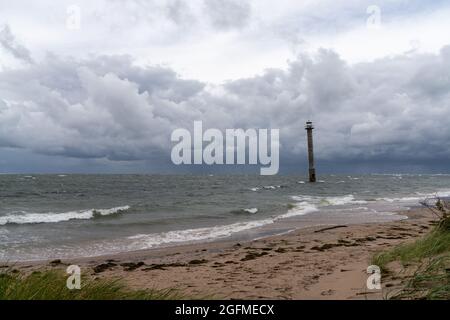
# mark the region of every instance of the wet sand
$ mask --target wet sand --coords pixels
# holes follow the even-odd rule
[[[71,264],[79,264],[83,274],[95,278],[121,278],[132,288],[138,289],[149,288],[155,289],[174,288],[178,289],[188,298],[245,299],[384,299],[401,280],[397,276],[395,286],[391,279],[382,279],[383,290],[368,290],[366,286],[367,275],[366,270],[374,253],[393,247],[400,243],[413,241],[430,230],[434,218],[423,208],[399,213],[408,216],[406,220],[378,223],[335,225],[303,228],[287,234],[246,242],[216,242],[124,253],[108,256],[58,261],[46,261],[17,264],[13,267],[26,272],[38,269],[62,269]]]

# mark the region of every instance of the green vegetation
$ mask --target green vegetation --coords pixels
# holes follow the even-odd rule
[[[396,247],[390,251],[379,254],[374,257],[373,263],[379,266],[382,270],[386,271],[386,265],[393,261],[399,261],[404,265],[415,262],[420,262],[425,258],[429,258],[446,253],[450,253],[450,229],[445,230],[437,226],[433,231],[423,238],[418,240],[414,243],[402,245]]]
[[[446,255],[432,258],[420,265],[403,290],[391,297],[393,299],[418,299],[441,300],[450,300],[450,255]]]
[[[24,275],[14,270],[7,270],[0,273],[0,300],[133,300],[159,300],[180,299],[184,298],[177,291],[172,289],[162,290],[129,290],[120,280],[90,279],[83,278],[81,282],[81,289],[77,290],[69,290],[66,286],[66,275],[60,271],[52,271],[34,272],[28,275]]]
[[[436,226],[429,234],[413,243],[409,244],[400,245],[389,251],[380,253],[374,256],[372,263],[379,266],[384,273],[389,273],[388,266],[389,262],[400,261],[404,267],[414,268],[414,272],[408,280],[404,288],[399,292],[390,297],[394,299],[450,299],[450,218],[445,210],[440,217],[440,221]],[[438,200],[436,207],[440,204]]]

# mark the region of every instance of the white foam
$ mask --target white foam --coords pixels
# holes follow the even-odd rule
[[[289,218],[313,212],[318,210],[315,206],[306,202],[296,203],[294,208],[290,209],[287,213],[269,218],[266,219],[235,223],[227,225],[193,229],[171,231],[162,233],[150,234],[140,234],[128,237],[131,240],[136,240],[130,245],[134,248],[144,249],[161,246],[169,244],[189,242],[202,241],[224,238],[228,237],[236,233],[241,232],[275,223],[277,220]],[[251,210],[257,209],[256,207]]]
[[[368,202],[364,200],[355,200],[353,195],[346,195],[348,196],[336,197],[326,197],[325,200],[332,205],[336,205],[355,204],[364,204]]]
[[[435,193],[437,194],[433,194],[429,196],[447,197],[450,197],[450,190],[440,190]]]
[[[249,190],[254,191],[256,191],[254,192],[261,190],[261,189],[268,190],[275,190],[281,188],[281,186],[279,185],[274,186],[270,185],[269,186],[257,187],[252,188]]]
[[[379,201],[383,201],[392,203],[393,202],[409,202],[414,201],[416,202],[422,199],[421,197],[409,197],[393,198],[389,198],[385,197],[383,198],[378,198],[375,200]]]
[[[244,209],[244,211],[248,213],[255,214],[258,212],[258,208],[250,208],[248,209]]]
[[[295,203],[293,208],[288,211],[288,212],[277,217],[277,220],[280,219],[288,218],[296,216],[303,215],[317,211],[319,211],[317,207],[305,201],[297,203]]]
[[[282,186],[264,186],[263,189],[270,190],[274,190],[281,187]]]
[[[392,198],[386,197],[378,198],[375,200],[379,201],[383,201],[391,203],[394,202],[418,202],[428,197],[450,197],[450,190],[446,189],[442,189],[432,193],[429,193],[415,192],[415,196],[396,197]]]
[[[5,216],[0,217],[0,225],[13,224],[26,224],[49,223],[55,223],[73,220],[84,220],[91,219],[98,216],[105,216],[114,214],[122,212],[128,210],[131,206],[122,206],[108,209],[93,209],[78,211],[72,211],[61,213],[55,213],[51,212],[47,213],[32,213],[24,212],[12,214]]]
[[[390,198],[386,197],[382,198],[377,198],[376,200],[380,201],[384,201],[392,203],[393,202],[417,202],[424,199],[424,198],[431,197],[449,197],[450,195],[450,191],[448,190],[441,190],[434,193],[415,193],[420,196],[418,197],[414,197],[410,196],[402,197]]]
[[[166,244],[174,243],[189,242],[205,240],[209,240],[228,237],[235,233],[240,232],[273,223],[274,219],[264,219],[266,220],[261,220],[246,222],[241,222],[223,226],[216,226],[208,228],[203,228],[180,230],[154,234],[140,234],[129,237],[127,239],[136,240],[132,245],[134,247],[138,247],[142,249],[149,248]]]
[[[348,204],[365,204],[368,202],[364,200],[355,200],[353,195],[349,195],[332,197],[309,196],[302,195],[300,196],[293,196],[292,199],[293,199],[300,202],[306,201],[315,205],[324,206],[336,206]]]

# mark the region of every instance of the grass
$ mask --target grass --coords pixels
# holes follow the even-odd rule
[[[381,253],[376,255],[373,260],[374,264],[378,265],[381,269],[386,271],[386,265],[393,261],[399,261],[404,265],[414,262],[420,262],[422,259],[432,257],[446,252],[450,253],[450,229],[446,230],[442,228],[437,227],[433,231],[423,238],[418,240],[414,243],[397,246],[391,251]]]
[[[28,275],[24,275],[10,270],[0,272],[0,300],[168,300],[183,299],[182,295],[177,291],[173,289],[159,290],[131,290],[126,287],[120,279],[111,280],[101,279],[91,279],[83,278],[81,282],[81,289],[77,290],[69,290],[66,286],[66,275],[60,271],[38,271]]]
[[[414,266],[415,270],[403,289],[390,298],[396,299],[450,299],[450,217],[445,217],[439,223],[429,234],[413,243],[398,246],[389,251],[383,252],[378,254],[373,257],[372,263],[379,266],[384,273],[389,273],[388,266],[389,262],[400,261],[404,267]]]
[[[450,300],[450,255],[445,255],[432,258],[421,264],[408,282],[404,289],[390,298],[394,299],[418,299],[441,300]]]

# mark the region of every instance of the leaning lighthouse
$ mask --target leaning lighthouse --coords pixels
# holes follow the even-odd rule
[[[312,122],[307,120],[305,128],[307,132],[308,153],[309,167],[309,181],[312,182],[316,182],[316,176],[314,164],[313,140],[313,136],[312,132],[314,128]]]

